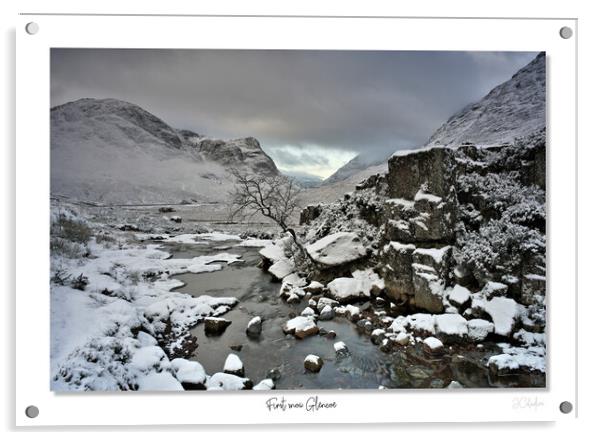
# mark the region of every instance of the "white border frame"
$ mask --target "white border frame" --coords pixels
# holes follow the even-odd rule
[[[16,426],[78,425],[112,425],[290,423],[349,423],[461,421],[551,421],[569,418],[557,409],[562,400],[576,404],[576,73],[577,19],[496,19],[296,17],[152,16],[92,16],[22,15],[17,18],[16,237]],[[92,393],[55,394],[49,390],[49,236],[49,56],[51,47],[294,49],[397,50],[547,51],[548,199],[548,364],[547,389],[324,391],[311,392],[276,390],[271,392],[203,393]],[[268,412],[264,402],[269,398],[285,396],[288,400],[303,401],[316,394],[323,401],[337,401],[337,408],[312,412],[303,411]],[[570,26],[576,34],[567,41],[558,36],[561,26]],[[40,415],[32,420],[23,413],[28,405],[40,407]],[[35,36],[26,34],[25,25],[34,20],[41,28]]]

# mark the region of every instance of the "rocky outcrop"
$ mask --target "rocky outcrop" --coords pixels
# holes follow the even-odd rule
[[[446,148],[431,147],[418,150],[403,150],[392,155],[388,162],[389,170],[387,177],[389,196],[393,198],[400,198],[412,201],[419,191],[431,194],[442,199],[446,198],[453,192],[455,165],[453,150]]]
[[[457,334],[451,334],[446,330],[438,333],[435,319],[432,332],[446,341],[481,341],[493,334],[508,339],[521,327],[541,331],[545,304],[545,181],[540,174],[545,156],[545,132],[541,131],[508,145],[481,147],[467,144],[459,147],[433,147],[393,155],[390,159],[386,185],[382,188],[367,187],[345,197],[340,204],[322,205],[319,214],[307,227],[314,233],[322,232],[313,225],[327,226],[330,233],[317,242],[325,251],[338,242],[332,237],[352,238],[366,250],[365,256],[346,252],[355,262],[352,271],[369,266],[383,283],[382,291],[397,306],[409,313],[427,312],[433,316],[445,313],[457,316],[463,330]],[[326,279],[324,294],[342,303],[368,300],[380,295],[354,277],[340,275],[340,271],[332,271],[330,283]],[[378,206],[376,219],[362,213],[364,206]]]

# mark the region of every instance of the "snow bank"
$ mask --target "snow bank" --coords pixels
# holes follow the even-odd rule
[[[223,314],[238,302],[235,298],[215,298],[208,296],[194,297],[185,293],[170,291],[175,287],[182,286],[182,282],[169,278],[175,274],[190,272],[200,273],[220,270],[222,265],[217,262],[229,263],[240,261],[238,256],[225,253],[188,259],[170,259],[170,254],[161,250],[158,244],[139,246],[118,239],[116,245],[100,245],[93,241],[88,244],[92,258],[71,259],[58,255],[52,255],[51,270],[59,271],[73,279],[81,275],[89,280],[82,290],[51,282],[51,389],[56,390],[91,390],[174,389],[177,379],[173,377],[185,365],[170,364],[165,352],[157,345],[160,338],[167,352],[173,353],[181,348],[189,328],[206,317]]]

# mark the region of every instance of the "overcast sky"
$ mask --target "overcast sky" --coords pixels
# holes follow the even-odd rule
[[[424,52],[288,51],[77,49],[53,49],[51,55],[51,102],[53,106],[85,97],[122,99],[139,105],[176,128],[185,128],[216,138],[256,137],[282,170],[301,172],[326,177],[357,154],[373,157],[398,149],[410,148],[424,144],[434,130],[464,106],[481,98],[492,88],[505,80],[535,57],[536,53],[514,52]]]

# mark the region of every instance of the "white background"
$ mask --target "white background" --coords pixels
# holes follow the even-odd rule
[[[363,435],[386,435],[391,433],[374,431],[396,429],[428,431],[435,435],[456,436],[475,435],[486,432],[488,439],[516,434],[506,430],[554,430],[573,436],[596,422],[596,393],[600,390],[599,379],[595,373],[598,366],[593,358],[598,350],[596,328],[600,306],[600,291],[594,280],[598,271],[595,251],[600,243],[595,212],[600,203],[595,188],[601,186],[594,180],[600,159],[599,142],[595,136],[599,115],[598,105],[600,101],[599,78],[599,51],[595,43],[601,36],[593,34],[599,25],[600,15],[578,2],[567,4],[548,2],[505,1],[497,7],[486,7],[475,2],[430,2],[386,8],[378,2],[360,3],[348,1],[344,3],[331,2],[320,7],[304,1],[305,7],[287,7],[273,3],[256,1],[245,5],[243,1],[233,8],[222,2],[211,5],[198,5],[194,8],[173,0],[169,2],[146,1],[143,9],[134,7],[132,3],[104,1],[102,6],[95,5],[85,8],[75,2],[55,1],[48,5],[43,2],[23,2],[17,6],[5,5],[2,16],[4,40],[3,97],[1,132],[5,140],[2,151],[4,216],[2,217],[3,247],[0,278],[5,284],[3,299],[5,350],[4,394],[6,406],[2,412],[5,429],[11,429],[14,418],[14,367],[12,363],[14,352],[14,238],[14,72],[14,34],[10,30],[16,21],[15,12],[20,11],[71,12],[216,13],[259,14],[310,14],[333,15],[467,16],[578,17],[580,45],[579,62],[580,153],[579,157],[580,211],[580,308],[579,417],[575,423],[571,418],[556,424],[439,425],[423,426],[412,425],[377,427],[372,426],[348,428],[348,432]],[[257,427],[241,427],[234,430],[240,433],[249,431],[263,437],[262,429],[275,433],[275,428]],[[304,434],[296,427],[276,428],[293,437]],[[323,431],[346,430],[344,426],[320,427],[312,428]],[[36,341],[32,339],[30,349],[36,350]],[[225,435],[223,429],[211,435]],[[150,428],[154,432],[162,429]],[[332,432],[325,435],[339,435]]]

